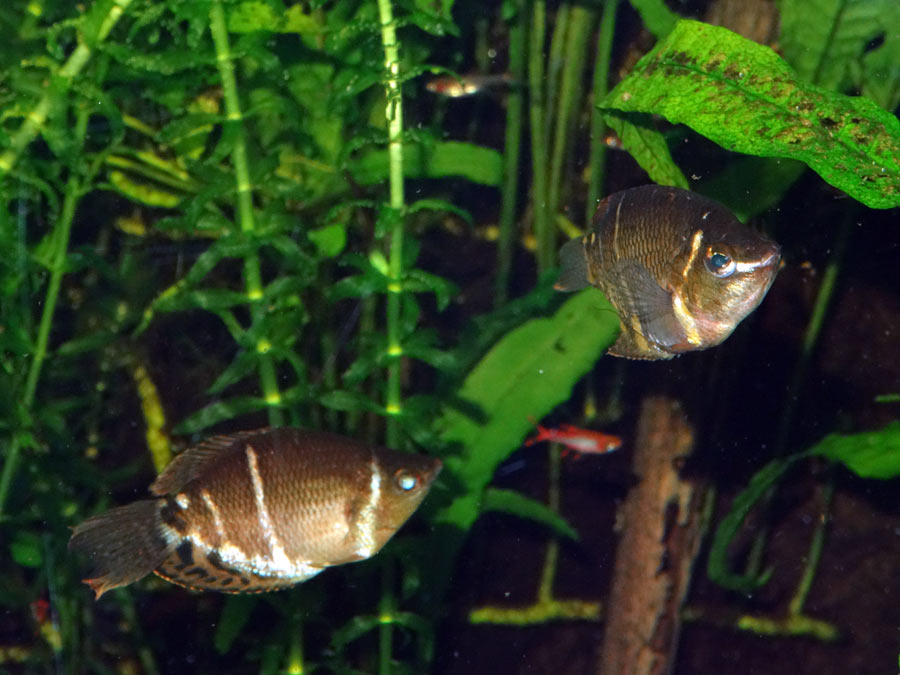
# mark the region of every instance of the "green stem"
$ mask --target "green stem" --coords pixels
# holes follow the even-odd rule
[[[10,140],[9,147],[0,157],[0,179],[12,170],[24,149],[36,137],[43,127],[50,112],[69,88],[74,80],[91,58],[93,49],[80,38],[79,44],[53,78],[51,84],[33,109],[25,115],[24,121]],[[119,20],[133,0],[115,0],[101,23],[95,39],[96,43],[102,42]]]
[[[403,115],[400,76],[399,44],[396,33],[391,0],[378,0],[385,60],[386,117],[388,128],[389,181],[390,205],[393,217],[390,237],[389,272],[386,314],[387,332],[387,349],[390,359],[387,370],[386,410],[388,414],[386,429],[386,441],[389,446],[398,447],[400,443],[400,430],[397,418],[402,411],[401,388],[401,359],[403,350],[400,338],[400,319],[402,294],[404,226],[405,203],[403,161]],[[393,624],[391,620],[381,622],[379,629],[379,675],[389,675],[392,671]],[[382,566],[383,573],[380,606],[381,616],[393,615],[395,603],[393,585],[393,563],[387,559]]]
[[[587,41],[594,22],[594,9],[579,5],[569,11],[569,27],[566,33],[565,55],[559,94],[556,98],[558,102],[556,114],[554,136],[551,156],[548,204],[549,216],[554,219],[559,207],[564,160],[569,139],[573,134],[576,108],[581,97],[581,83],[584,66]],[[550,246],[555,249],[555,237],[551,236]]]
[[[405,204],[403,173],[403,144],[402,140],[403,122],[399,71],[400,73],[399,49],[390,0],[378,0],[382,31],[382,41],[385,54],[386,90],[386,115],[388,126],[388,138],[390,206],[394,213],[390,238],[389,279],[386,314],[389,362],[387,373],[386,410],[388,414],[386,439],[389,446],[398,447],[400,439],[399,428],[396,418],[402,411],[401,390],[401,357],[403,349],[400,340],[400,316],[402,293],[404,226],[402,214]]]
[[[29,416],[35,397],[38,380],[47,354],[50,334],[62,279],[64,274],[71,229],[77,205],[82,192],[82,186],[74,171],[68,175],[62,209],[52,236],[50,260],[50,276],[47,287],[32,360],[30,364],[21,398],[21,407]],[[0,480],[0,518],[2,516],[11,483],[17,469],[22,443],[22,436],[15,433],[8,448]],[[83,140],[86,130],[88,115],[86,109],[80,108],[75,133],[78,140]]]
[[[555,16],[545,74],[544,92],[546,109],[546,115],[544,131],[545,138],[549,141],[552,128],[553,116],[553,102],[558,101],[559,91],[560,74],[564,65],[564,53],[569,37],[569,31],[571,7],[571,2],[566,0],[559,5]]]
[[[547,545],[538,593],[538,603],[551,601],[554,580],[558,562],[559,546],[557,537],[551,537]],[[550,443],[548,450],[548,508],[555,513],[559,513],[560,507],[560,449],[556,443]]]
[[[856,209],[851,207],[836,234],[832,250],[815,302],[811,316],[804,335],[800,354],[790,382],[775,442],[775,454],[779,455],[783,453],[787,445],[796,407],[807,373],[809,362],[816,346],[829,305],[832,298],[850,233],[855,222]]]
[[[537,260],[539,273],[549,269],[553,264],[550,240],[552,234],[547,206],[547,184],[546,161],[547,148],[544,130],[545,121],[544,90],[544,46],[546,30],[546,0],[532,0],[532,22],[528,60],[530,129],[533,178],[532,194],[534,229],[537,246]]]
[[[825,486],[822,499],[823,503],[822,513],[814,531],[806,561],[804,571],[794,595],[789,604],[789,614],[793,616],[802,614],[805,603],[812,585],[823,550],[829,511],[834,490],[834,480],[830,477],[828,482]]]
[[[224,13],[220,0],[213,0],[210,9],[210,29],[215,47],[219,72],[222,84],[226,115],[226,123],[233,126],[235,133],[235,141],[231,154],[236,180],[239,222],[242,233],[251,237],[255,231],[255,221],[252,200],[252,187],[247,156],[245,132]],[[262,393],[268,405],[269,425],[280,426],[285,422],[280,406],[282,401],[278,385],[274,361],[268,353],[271,345],[263,335],[257,345]],[[246,255],[244,262],[244,276],[245,288],[250,306],[251,320],[254,325],[264,318],[263,288],[258,254]]]
[[[589,165],[589,177],[586,206],[585,222],[588,226],[592,221],[602,189],[605,176],[607,147],[604,139],[607,129],[604,119],[596,104],[605,97],[608,91],[608,80],[617,9],[619,0],[605,0],[601,16],[594,73],[590,134],[591,143]]]
[[[504,179],[499,224],[498,247],[498,259],[495,292],[495,306],[502,306],[508,298],[509,286],[516,230],[515,220],[519,182],[519,164],[523,121],[522,117],[524,97],[522,87],[525,76],[525,23],[526,19],[524,3],[519,1],[517,15],[509,27],[509,67],[513,85],[508,96],[504,153]]]

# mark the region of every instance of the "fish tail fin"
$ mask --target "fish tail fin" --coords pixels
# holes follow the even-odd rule
[[[160,512],[160,500],[141,500],[94,516],[75,527],[68,548],[92,560],[92,577],[83,580],[94,590],[97,599],[108,590],[134,582],[144,577],[159,566],[171,551],[172,545],[163,534]]]
[[[554,286],[557,291],[574,291],[582,289],[590,285],[588,263],[583,239],[579,237],[571,240],[562,246],[559,253],[559,257],[561,272]]]

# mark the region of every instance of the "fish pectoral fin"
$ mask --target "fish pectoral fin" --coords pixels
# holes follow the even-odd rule
[[[619,298],[621,309],[625,314],[622,318],[627,329],[629,322],[633,330],[641,334],[651,345],[655,345],[666,351],[685,343],[687,338],[673,308],[672,293],[659,285],[644,265],[634,261],[624,261],[615,264],[611,272],[614,282],[622,291]],[[620,339],[624,338],[629,331],[624,330]]]

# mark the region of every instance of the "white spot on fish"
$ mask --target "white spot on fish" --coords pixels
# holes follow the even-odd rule
[[[184,493],[180,493],[175,496],[174,500],[181,509],[185,509],[189,508],[190,504],[190,500],[188,496]]]

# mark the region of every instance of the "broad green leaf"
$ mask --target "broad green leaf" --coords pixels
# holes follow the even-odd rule
[[[802,455],[793,455],[786,458],[773,460],[757,472],[751,479],[748,485],[732,502],[730,511],[717,527],[710,549],[707,570],[709,578],[714,582],[728,589],[749,593],[765,585],[771,576],[773,570],[769,569],[758,577],[750,576],[732,572],[729,557],[729,546],[752,508]]]
[[[619,322],[617,315],[601,293],[594,289],[587,289],[571,297],[550,317],[530,320],[503,337],[470,372],[458,393],[459,404],[447,407],[436,424],[443,441],[459,447],[461,453],[447,458],[446,467],[466,488],[438,517],[439,521],[451,523],[467,531],[480,511],[482,494],[500,463],[517,447],[533,427],[528,417],[539,419],[568,398],[575,383],[590,369],[618,334]]]
[[[513,490],[494,488],[489,488],[485,491],[482,506],[482,512],[493,511],[501,512],[537,522],[548,527],[558,535],[575,540],[579,539],[577,531],[559,514],[552,510],[545,504]]]
[[[665,138],[655,127],[650,115],[640,114],[622,114],[610,109],[604,116],[608,125],[619,137],[623,146],[646,172],[652,181],[658,184],[674,186],[689,189],[688,181],[673,160]]]
[[[829,89],[841,90],[848,79],[848,67],[862,57],[869,41],[889,29],[895,33],[898,24],[886,22],[898,20],[896,0],[781,0],[779,6],[781,31],[779,43],[785,59],[803,79]]]
[[[860,477],[878,479],[891,479],[900,476],[900,421],[890,424],[881,430],[847,435],[839,434],[828,435],[804,454],[826,457],[832,460],[840,462]]]
[[[663,0],[630,0],[630,3],[640,14],[644,24],[647,28],[657,39],[661,39],[667,36],[671,31],[679,19],[679,15],[669,9]]]
[[[258,596],[238,595],[230,595],[225,598],[214,636],[214,645],[216,650],[220,655],[229,652],[234,641],[244,628],[259,600]]]
[[[447,141],[431,144],[404,144],[404,175],[410,178],[437,178],[451,176],[456,176],[484,185],[499,186],[502,179],[502,156],[498,151],[468,143],[453,141]],[[388,151],[383,149],[368,152],[357,159],[349,161],[348,168],[354,180],[363,185],[371,185],[387,179],[389,167]]]
[[[900,393],[892,393],[888,394],[877,395],[874,399],[876,403],[896,403],[900,402]]]
[[[603,110],[660,114],[673,123],[683,123],[729,150],[760,156],[802,160],[830,183],[872,208],[890,208],[900,205],[900,121],[866,98],[844,96],[803,82],[775,52],[720,27],[682,19],[669,36],[638,62],[633,72],[600,103]]]

